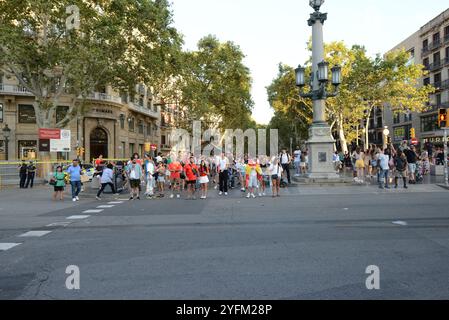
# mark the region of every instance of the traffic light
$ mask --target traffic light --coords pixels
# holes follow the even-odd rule
[[[410,137],[411,139],[415,139],[416,137],[416,133],[415,128],[411,128],[410,131]]]
[[[447,109],[439,109],[438,121],[438,125],[439,129],[445,128],[448,127],[447,117],[448,111]]]

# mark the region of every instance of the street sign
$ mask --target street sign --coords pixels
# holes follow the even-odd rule
[[[44,129],[39,129],[40,151],[45,152],[71,152],[71,131],[69,130],[42,128]]]
[[[59,129],[49,129],[45,128],[43,129],[39,129],[39,139],[61,139],[61,130]]]
[[[49,152],[50,150],[50,139],[39,139],[39,152]]]

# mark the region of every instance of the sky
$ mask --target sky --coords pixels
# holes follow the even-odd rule
[[[252,88],[252,97],[255,103],[253,117],[258,123],[267,124],[274,114],[267,100],[266,88],[277,75],[280,62],[296,67],[307,60],[306,42],[311,37],[311,29],[307,24],[309,14],[313,12],[308,0],[172,0],[176,28],[184,35],[185,49],[194,50],[199,40],[209,34],[216,35],[220,41],[232,41],[240,46],[246,57],[243,63],[250,68],[253,81]],[[324,32],[324,42],[343,41],[349,46],[355,44],[364,45],[370,55],[386,52],[415,32],[430,20],[449,8],[449,0],[433,0],[429,1],[417,0],[326,0],[320,12],[328,12],[328,19],[325,23]]]

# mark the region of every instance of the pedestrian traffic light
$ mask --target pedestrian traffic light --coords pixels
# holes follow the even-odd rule
[[[447,109],[439,109],[438,124],[439,129],[445,128],[448,127],[447,117],[448,111]]]
[[[416,137],[416,133],[415,128],[411,128],[410,131],[410,137],[411,139],[415,139]]]

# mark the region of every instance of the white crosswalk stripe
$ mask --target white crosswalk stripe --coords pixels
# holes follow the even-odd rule
[[[111,201],[113,202],[108,202],[109,205],[113,205],[122,204],[125,202],[123,201]]]
[[[68,217],[65,219],[72,220],[79,220],[86,219],[90,217],[90,215],[75,215]]]
[[[114,205],[101,205],[96,208],[100,209],[103,208],[104,209],[108,208],[112,208],[116,206]]]
[[[0,251],[6,251],[21,244],[22,243],[0,243]]]
[[[19,235],[19,237],[41,237],[46,235],[52,232],[50,231],[30,231],[23,234]]]
[[[99,213],[105,210],[102,209],[98,209],[94,210],[88,210],[82,212],[85,214]]]
[[[66,227],[72,223],[73,222],[55,222],[57,223],[52,223],[46,226],[47,227],[57,227],[61,226],[62,227]]]

